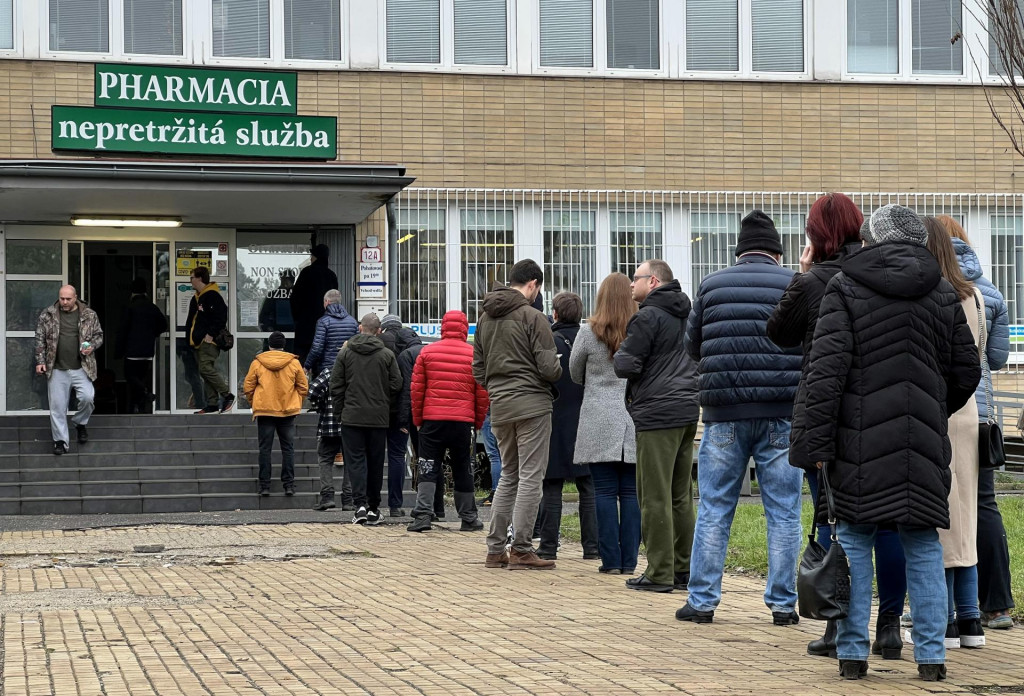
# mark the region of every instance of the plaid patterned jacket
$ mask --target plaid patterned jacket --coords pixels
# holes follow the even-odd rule
[[[310,402],[320,415],[318,423],[318,437],[341,437],[340,425],[334,415],[334,411],[329,384],[332,370],[329,366],[323,370],[309,385],[308,397]]]

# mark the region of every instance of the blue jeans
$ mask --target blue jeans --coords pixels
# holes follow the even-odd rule
[[[501,471],[501,457],[496,438],[491,428],[490,413],[488,412],[482,427],[484,446],[490,463],[491,483],[491,489],[492,493],[496,490],[500,479]]]
[[[976,564],[975,566],[949,568],[945,570],[945,577],[947,590],[948,622],[980,618],[980,612],[978,602],[978,569]]]
[[[399,426],[392,426],[387,429],[388,488],[388,507],[393,508],[401,508],[403,504],[403,493],[406,469],[406,450],[409,437],[408,433],[403,433]]]
[[[797,600],[795,588],[797,563],[801,545],[802,472],[788,463],[790,420],[775,418],[706,423],[698,455],[698,485],[700,497],[691,559],[688,603],[697,611],[713,611],[721,601],[721,584],[730,532],[743,480],[747,474],[749,458],[754,458],[767,524],[768,576],[764,597],[765,604],[773,611],[784,612],[793,611]]]
[[[946,600],[942,549],[937,530],[933,528],[908,527],[899,525],[898,534],[904,552],[911,610],[914,620],[912,632],[915,659],[918,664],[940,664],[945,662]],[[873,572],[872,563],[872,552],[878,527],[872,524],[853,524],[840,520],[838,524],[838,538],[849,559],[851,582],[850,608],[847,618],[838,622],[837,642],[838,658],[842,660],[867,661],[870,651],[869,625],[871,609]]]
[[[874,545],[875,569],[879,599],[879,613],[903,616],[904,606],[907,589],[906,562],[898,532],[893,528],[880,528],[877,532]],[[818,524],[817,542],[827,550],[832,543],[829,524]],[[812,501],[818,500],[819,490],[819,477],[815,473],[807,476]],[[826,505],[822,499],[821,506]]]
[[[620,569],[627,574],[632,573],[637,565],[638,551],[641,538],[641,517],[636,491],[636,465],[622,462],[607,463],[591,463],[590,468],[594,489],[598,530],[598,550],[604,569]]]

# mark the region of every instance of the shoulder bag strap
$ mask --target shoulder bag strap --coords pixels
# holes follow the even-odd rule
[[[831,535],[831,539],[833,543],[838,542],[837,527],[837,523],[833,493],[829,481],[827,469],[829,463],[824,463],[821,470],[821,479],[826,500],[828,519]]]

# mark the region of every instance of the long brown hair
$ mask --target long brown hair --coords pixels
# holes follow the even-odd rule
[[[588,318],[588,324],[596,337],[609,348],[610,358],[618,350],[626,335],[626,327],[629,320],[638,310],[638,305],[632,298],[629,278],[624,274],[616,272],[609,275],[602,281],[597,294],[594,313]]]
[[[964,242],[969,246],[971,245],[970,239],[960,224],[955,219],[948,215],[940,215],[935,218],[945,229],[949,236],[957,238]]]
[[[950,282],[962,302],[974,294],[974,285],[966,280],[961,271],[947,228],[936,218],[930,216],[922,218],[927,232],[927,248],[938,261],[943,277]]]

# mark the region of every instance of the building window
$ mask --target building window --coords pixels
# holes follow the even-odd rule
[[[213,56],[218,57],[270,58],[270,35],[269,0],[213,0],[212,8],[213,18]]]
[[[799,271],[799,259],[807,243],[807,239],[805,231],[806,225],[806,215],[802,213],[787,213],[772,214],[776,229],[780,233],[783,252],[782,265],[795,271]]]
[[[1000,46],[1007,45],[1011,46],[1020,40],[1022,30],[1021,23],[1018,18],[1024,16],[1024,0],[1016,0],[1015,5],[1017,17],[1001,21],[997,25],[995,21],[996,15],[1003,7],[1003,1],[996,2],[994,7],[989,3],[988,34],[989,74],[993,76],[1005,74],[1004,63],[999,51]],[[1015,50],[1011,48],[1009,52],[1009,58],[1013,56]]]
[[[662,213],[653,211],[629,212],[612,211],[610,215],[610,228],[612,271],[616,271],[632,277],[638,265],[648,259],[661,257],[662,251]]]
[[[398,237],[397,242],[398,256],[399,314],[408,324],[440,324],[446,309],[446,238],[445,211],[441,209],[402,207],[396,211]]]
[[[593,54],[593,0],[540,0],[540,65],[544,67],[561,67],[590,68],[594,67]]]
[[[508,64],[507,49],[508,32],[507,27],[507,0],[454,0],[454,62],[458,65],[494,65],[503,66]]]
[[[734,261],[734,256],[741,216],[737,213],[712,212],[708,213],[690,213],[692,261],[692,292],[696,294],[704,277],[716,271],[729,267]]]
[[[847,68],[850,73],[896,74],[899,70],[899,0],[847,0]]]
[[[804,13],[803,0],[751,0],[752,60],[752,72],[801,72],[805,71],[804,60]]]
[[[124,53],[132,54],[178,56],[183,55],[183,27],[182,0],[123,0],[124,42]]]
[[[1013,215],[992,215],[990,219],[991,225],[992,279],[994,284],[1003,295],[1007,305],[1009,324],[1014,325],[1024,324],[1024,268],[1024,249],[1021,241],[1024,236],[1024,217]],[[1020,351],[1022,344],[1011,342],[1011,348],[1016,352]]]
[[[584,316],[593,311],[597,285],[596,258],[596,215],[593,211],[557,209],[543,212],[543,227],[544,247],[547,253],[545,275],[544,291],[549,302],[557,294],[564,291],[576,293],[582,298],[584,309]]]
[[[962,0],[912,0],[912,68],[914,74],[938,74],[963,75],[963,40],[952,42],[952,37],[960,31],[962,26]]]
[[[336,62],[341,60],[341,9],[340,0],[284,0],[284,36],[285,58],[289,60],[319,60]]]
[[[0,50],[14,48],[14,43],[13,0],[0,0]]]
[[[686,65],[688,70],[731,71],[739,71],[739,23],[738,2],[717,0],[687,0],[686,5]]]
[[[656,70],[660,68],[659,11],[659,0],[606,0],[607,62],[610,69],[627,69]]]
[[[104,53],[109,51],[109,0],[49,0],[48,8],[49,34],[49,51],[94,52]]]
[[[463,287],[462,303],[471,324],[477,322],[482,312],[481,305],[485,294],[491,290],[496,283],[504,284],[509,270],[515,261],[513,210],[463,209],[460,213],[461,222],[460,239]]]
[[[386,0],[387,61],[394,63],[412,63],[437,64],[441,62],[440,32],[440,0]]]

